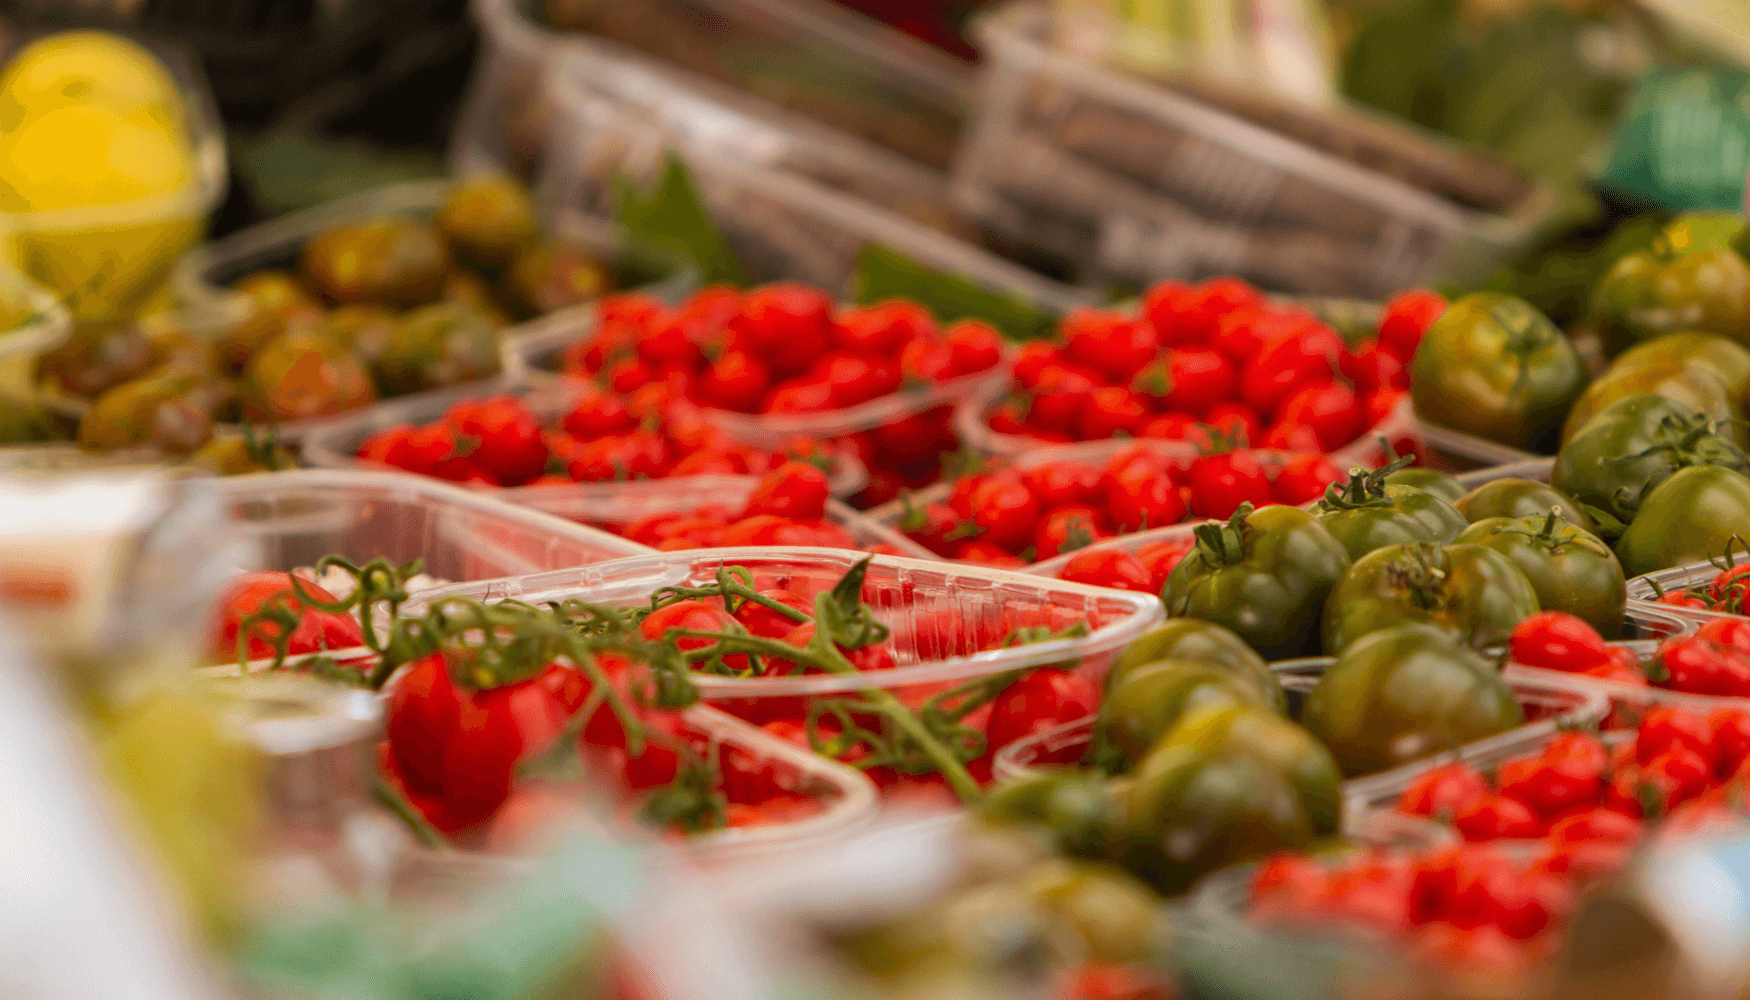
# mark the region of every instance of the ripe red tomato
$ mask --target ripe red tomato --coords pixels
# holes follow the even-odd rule
[[[1025,561],[1013,554],[1003,547],[987,541],[974,539],[961,542],[947,554],[956,561],[1001,568],[1018,568],[1026,565]]]
[[[751,352],[738,350],[723,352],[707,369],[694,389],[697,399],[703,404],[737,412],[753,413],[766,396],[771,380],[771,370]]]
[[[547,464],[549,452],[538,422],[525,405],[511,396],[496,396],[467,406],[460,404],[452,408],[449,420],[454,430],[474,442],[469,457],[474,466],[503,486],[518,486],[531,482],[542,474]]]
[[[1339,335],[1323,324],[1314,324],[1277,335],[1265,343],[1254,359],[1249,359],[1241,378],[1241,394],[1245,401],[1259,412],[1275,418],[1281,404],[1302,388],[1332,382],[1346,350]]]
[[[1073,310],[1063,317],[1059,327],[1066,353],[1074,360],[1103,374],[1112,381],[1126,384],[1141,368],[1155,357],[1158,347],[1154,328],[1149,324],[1113,311],[1083,307]]]
[[[1632,844],[1640,838],[1643,828],[1640,821],[1612,809],[1598,808],[1566,816],[1552,825],[1549,835],[1552,846],[1591,841],[1604,841]]]
[[[1034,495],[1043,509],[1048,510],[1063,506],[1091,502],[1099,496],[1102,489],[1102,479],[1100,471],[1091,466],[1065,461],[1050,461],[1022,472],[1022,481]]]
[[[1250,451],[1240,450],[1198,457],[1189,470],[1193,512],[1201,517],[1227,519],[1242,503],[1250,502],[1258,506],[1268,505],[1273,498],[1270,480],[1254,454]]]
[[[1026,389],[1036,388],[1039,377],[1047,367],[1061,364],[1066,360],[1055,346],[1045,341],[1033,341],[1024,345],[1017,351],[1013,362],[1012,369],[1017,384]]]
[[[1142,315],[1155,330],[1159,343],[1163,346],[1175,346],[1188,343],[1206,342],[1213,334],[1214,330],[1206,331],[1184,324],[1181,319],[1191,310],[1193,291],[1188,285],[1174,281],[1162,281],[1147,289],[1142,296]]]
[[[1099,688],[1084,675],[1050,667],[1045,667],[1033,671],[1006,687],[993,702],[987,729],[987,751],[993,753],[1015,742],[1061,724],[1090,716],[1098,709]]]
[[[1149,593],[1156,591],[1151,570],[1134,555],[1117,549],[1102,549],[1077,553],[1065,565],[1059,574],[1061,580],[1095,586]]]
[[[1205,411],[1205,423],[1244,446],[1261,439],[1265,428],[1256,412],[1243,402],[1228,401],[1216,403]]]
[[[1408,390],[1409,378],[1405,362],[1382,348],[1378,341],[1367,341],[1343,359],[1342,371],[1354,384],[1356,391],[1365,397],[1381,390]]]
[[[749,601],[738,607],[733,616],[753,635],[769,638],[783,638],[800,623],[794,619],[755,602]],[[783,589],[763,589],[758,592],[764,597],[809,617],[813,616],[813,603],[790,591]]]
[[[661,640],[672,630],[718,632],[732,631],[732,617],[722,608],[696,600],[687,600],[665,606],[650,614],[640,623],[639,630],[646,639]],[[702,637],[685,636],[675,638],[674,645],[683,652],[712,646],[716,640]],[[738,671],[748,670],[748,661],[745,655],[738,654],[724,658],[725,664]]]
[[[1047,367],[1041,372],[1031,400],[1028,416],[1029,423],[1048,429],[1071,431],[1079,429],[1082,413],[1098,383],[1091,374],[1076,367],[1053,365]]]
[[[1575,616],[1561,612],[1542,612],[1524,619],[1512,631],[1509,642],[1513,661],[1528,666],[1570,672],[1581,672],[1608,663],[1610,658],[1609,648],[1600,634],[1587,622]]]
[[[1491,794],[1490,786],[1475,769],[1460,761],[1433,767],[1413,780],[1400,796],[1397,805],[1398,811],[1448,821]]]
[[[1278,418],[1281,423],[1301,424],[1313,428],[1322,451],[1333,451],[1358,438],[1367,427],[1364,408],[1352,389],[1342,383],[1332,382],[1298,390],[1281,405]]]
[[[565,432],[581,440],[592,440],[599,437],[626,433],[636,427],[636,420],[627,408],[624,400],[613,394],[592,390],[582,395],[561,422]]]
[[[753,290],[742,298],[737,313],[728,321],[731,328],[744,337],[752,350],[780,375],[795,375],[809,370],[827,350],[831,339],[833,302],[830,297],[820,290],[796,283],[778,283]]]
[[[1705,716],[1678,707],[1660,706],[1650,710],[1642,717],[1635,740],[1635,757],[1641,764],[1647,765],[1660,756],[1680,748],[1687,748],[1709,762],[1714,759],[1713,740],[1713,729]]]
[[[1033,540],[1036,560],[1043,561],[1065,552],[1075,551],[1108,536],[1102,527],[1102,515],[1092,507],[1072,506],[1050,512],[1039,526]]]
[[[829,411],[835,408],[832,387],[819,379],[798,377],[779,383],[770,390],[760,408],[764,413],[812,413]]]
[[[1729,707],[1717,709],[1708,716],[1708,722],[1712,732],[1710,744],[1714,751],[1717,772],[1723,775],[1730,775],[1736,772],[1746,759],[1750,757],[1750,710]]]
[[[276,599],[299,616],[287,644],[288,655],[352,648],[364,645],[363,629],[351,615],[330,612],[307,606],[296,596],[290,574],[283,572],[250,572],[235,576],[218,605],[218,613],[209,649],[215,663],[236,661],[239,632],[243,619]],[[252,629],[247,640],[247,656],[252,660],[273,656],[274,648],[269,639],[278,639],[279,624],[263,621]],[[308,580],[299,582],[316,601],[333,602],[336,597]]]
[[[1186,508],[1178,488],[1164,472],[1155,473],[1143,472],[1120,477],[1108,477],[1105,481],[1105,502],[1113,526],[1120,533],[1146,530],[1179,523],[1186,516]]]
[[[944,341],[935,337],[917,338],[904,346],[900,354],[900,367],[905,379],[915,382],[930,383],[945,381],[955,376],[953,349]]]
[[[1002,356],[1001,340],[996,330],[986,323],[975,321],[964,321],[947,330],[946,341],[952,355],[952,370],[957,376],[987,371],[1000,363]]]
[[[1542,836],[1545,827],[1530,807],[1512,798],[1491,794],[1474,800],[1455,814],[1454,825],[1466,841],[1485,841],[1499,839],[1528,839]]]
[[[937,324],[928,309],[909,300],[888,300],[869,307],[845,310],[835,319],[834,332],[838,343],[843,349],[878,357],[894,357],[912,340],[935,336]]]
[[[1322,454],[1317,452],[1305,452],[1291,455],[1278,472],[1273,484],[1274,498],[1282,504],[1298,506],[1313,502],[1323,497],[1329,484],[1347,479],[1342,470]]]
[[[1388,302],[1380,320],[1379,347],[1407,364],[1414,355],[1424,333],[1445,310],[1448,303],[1440,296],[1427,290],[1411,290],[1400,294]]]
[[[1151,578],[1150,591],[1158,593],[1164,585],[1166,580],[1178,563],[1189,551],[1194,543],[1190,538],[1157,542],[1141,547],[1134,554],[1149,572]]]
[[[1081,439],[1096,440],[1122,435],[1134,436],[1149,416],[1149,411],[1141,397],[1129,389],[1117,386],[1101,386],[1092,390],[1082,411],[1078,429]]]
[[[1176,328],[1182,332],[1181,338],[1205,343],[1212,337],[1221,318],[1231,313],[1260,307],[1264,302],[1262,294],[1240,279],[1229,277],[1217,277],[1204,282],[1192,289],[1188,300],[1177,318]]]
[[[977,530],[977,539],[1007,549],[1020,547],[1035,529],[1040,513],[1038,502],[1029,489],[1017,479],[991,478],[975,489],[970,498],[971,508],[970,521]]]
[[[833,405],[837,408],[850,407],[898,391],[901,385],[899,370],[885,359],[843,353],[828,355],[819,362],[813,377],[825,382],[831,388]]]

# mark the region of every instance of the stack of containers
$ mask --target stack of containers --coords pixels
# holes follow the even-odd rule
[[[742,678],[694,674],[702,702],[754,723],[802,722],[809,714],[869,697],[893,697],[913,711],[960,685],[1052,664],[1085,675],[1097,684],[1120,650],[1161,620],[1161,604],[1151,596],[1046,580],[1005,571],[876,555],[868,566],[861,597],[890,632],[889,648],[897,666],[877,671]],[[516,600],[534,604],[575,599],[599,605],[639,606],[663,587],[709,584],[721,567],[746,567],[763,586],[782,587],[807,600],[830,589],[862,558],[858,553],[818,549],[748,548],[664,553],[576,569],[424,591],[409,609],[454,595],[487,601]],[[1047,627],[1056,632],[1080,624],[1087,633],[996,649],[1018,627]],[[883,794],[896,795],[917,790],[890,775]]]
[[[553,113],[541,81],[548,64],[559,54],[611,41],[749,93],[936,168],[947,166],[960,126],[970,70],[963,64],[880,24],[824,5],[786,0],[667,0],[635,6],[589,0],[473,0],[472,9],[486,42],[450,153],[459,170],[488,166],[527,172],[539,157]]]
[[[953,173],[955,206],[985,225],[1083,271],[1089,279],[1145,282],[1163,278],[1237,274],[1262,284],[1310,293],[1381,298],[1407,287],[1441,281],[1479,280],[1531,234],[1552,203],[1548,194],[1511,168],[1487,156],[1452,148],[1354,111],[1324,113],[1211,91],[1187,80],[1171,87],[1059,52],[1048,44],[1053,12],[1043,4],[1022,3],[1003,8],[974,29],[983,60],[979,97]],[[1353,161],[1334,151],[1354,150]]]

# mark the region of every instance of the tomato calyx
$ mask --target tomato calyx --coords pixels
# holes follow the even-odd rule
[[[1389,475],[1407,466],[1414,460],[1414,456],[1395,457],[1388,465],[1371,472],[1360,467],[1350,468],[1347,482],[1333,482],[1327,486],[1324,496],[1319,502],[1321,510],[1328,511],[1388,507],[1394,503],[1385,491],[1386,479]]]
[[[1219,567],[1236,565],[1244,559],[1245,540],[1247,529],[1247,519],[1254,511],[1254,505],[1248,501],[1240,504],[1225,523],[1200,524],[1193,529],[1201,556],[1210,565]]]
[[[1388,581],[1393,587],[1406,591],[1412,602],[1419,609],[1431,611],[1440,609],[1445,605],[1446,597],[1443,585],[1446,577],[1445,571],[1434,563],[1441,547],[1430,544],[1407,545],[1405,554],[1386,567],[1385,574]]]

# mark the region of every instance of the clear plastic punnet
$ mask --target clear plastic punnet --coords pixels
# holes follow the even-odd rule
[[[948,165],[963,117],[970,70],[965,64],[878,22],[825,5],[794,0],[664,0],[627,5],[605,0],[473,0],[471,6],[486,41],[451,152],[454,163],[526,170],[538,159],[551,112],[542,94],[542,75],[559,55],[613,43],[766,101],[937,168]]]
[[[1087,294],[1053,283],[1020,266],[998,258],[880,204],[835,189],[822,182],[722,153],[720,139],[650,128],[649,115],[601,93],[595,83],[598,72],[584,60],[564,60],[551,75],[550,93],[555,115],[537,186],[543,202],[599,218],[612,217],[617,186],[624,177],[645,186],[654,181],[671,153],[687,164],[706,208],[754,283],[789,280],[811,284],[844,298],[855,300],[859,257],[866,247],[878,246],[899,252],[922,267],[964,278],[980,288],[1058,313],[1091,300]]]
[[[1705,587],[1721,572],[1722,566],[1711,563],[1700,563],[1662,570],[1629,579],[1627,587],[1628,607],[1633,613],[1670,615],[1697,625],[1718,619],[1750,617],[1701,608],[1688,608],[1661,603],[1658,599],[1661,594]]]
[[[1509,675],[1509,682],[1526,713],[1527,723],[1509,732],[1436,755],[1442,760],[1492,752],[1495,746],[1545,740],[1563,728],[1602,722],[1610,706],[1601,692],[1570,682],[1566,676],[1540,672],[1535,676]],[[993,777],[1000,781],[1016,779],[1049,767],[1074,764],[1082,758],[1093,738],[1096,717],[1091,716],[1054,727],[1009,745],[998,753],[993,763]],[[1271,663],[1288,696],[1291,715],[1296,714],[1301,703],[1333,661],[1329,658],[1307,658]],[[1389,777],[1428,766],[1419,762],[1379,774],[1352,779],[1344,783],[1344,798],[1367,808],[1378,804],[1369,799],[1357,799],[1357,792]]]
[[[1462,470],[1487,469],[1504,465],[1515,465],[1540,459],[1535,453],[1515,448],[1473,435],[1427,422],[1414,415],[1412,410],[1415,432],[1433,454],[1447,467]]]
[[[225,196],[228,174],[225,134],[206,79],[197,62],[180,49],[147,45],[175,82],[182,100],[185,141],[192,160],[189,180],[180,190],[162,195],[106,204],[17,212],[0,211],[0,261],[12,262],[66,305],[76,323],[129,320],[166,279],[180,254],[202,237],[206,217]],[[10,33],[0,41],[0,67],[33,38],[27,33]]]
[[[199,486],[219,496],[236,531],[259,545],[263,569],[289,570],[312,566],[325,555],[341,555],[359,564],[382,556],[397,564],[420,558],[424,573],[442,582],[458,583],[524,575],[645,554],[649,549],[608,533],[433,480],[399,474],[366,471],[304,470],[203,480]]]
[[[1523,479],[1548,484],[1554,463],[1554,458],[1540,458],[1531,460],[1473,470],[1456,474],[1455,478],[1468,490],[1502,479],[1512,478]]]
[[[787,719],[802,724],[812,713],[827,720],[858,699],[879,699],[917,713],[933,700],[977,681],[996,680],[1028,668],[1056,665],[1081,673],[1097,684],[1120,650],[1162,619],[1160,601],[1145,595],[1046,580],[1004,571],[839,550],[771,547],[661,553],[593,567],[424,591],[407,607],[409,611],[450,596],[467,596],[491,602],[512,599],[535,604],[576,599],[599,605],[643,606],[662,587],[710,585],[721,568],[743,567],[761,588],[783,588],[808,601],[831,589],[860,561],[869,559],[861,599],[890,633],[885,645],[895,665],[886,669],[741,678],[700,672],[693,675],[703,702],[760,725]],[[1004,644],[1021,629],[1047,629],[1055,636],[1017,645]],[[883,783],[884,796],[910,791],[902,779]]]
[[[367,190],[268,221],[192,249],[177,262],[170,285],[183,312],[182,318],[197,330],[216,331],[247,316],[247,304],[225,286],[253,270],[275,267],[294,267],[303,243],[332,228],[390,215],[429,220],[436,213],[453,181],[447,178],[398,182]],[[645,247],[634,248],[610,223],[561,212],[544,221],[545,229],[555,239],[599,255],[614,267],[617,288],[636,288],[667,300],[677,300],[697,286],[697,270],[673,255]],[[593,328],[596,317],[593,303],[567,308],[503,330],[501,360],[505,375],[519,378],[523,371],[520,359],[549,342],[567,343]],[[281,440],[301,440],[308,430],[339,418],[325,417],[279,425],[277,432]]]
[[[467,492],[538,510],[579,523],[615,529],[652,514],[692,511],[706,505],[734,507],[744,504],[759,483],[759,476],[707,475],[624,482],[585,482],[496,488],[471,486]],[[566,378],[533,385],[513,386],[507,377],[496,380],[446,388],[373,405],[308,431],[301,450],[305,462],[321,469],[373,469],[387,474],[392,468],[357,457],[358,449],[371,435],[398,424],[424,424],[438,419],[455,402],[501,394],[517,395],[543,423],[555,421],[569,409],[578,387]],[[828,505],[827,519],[844,528],[859,545],[890,545],[912,556],[932,558],[928,552],[899,532],[835,500]],[[866,471],[854,455],[841,451],[828,473],[831,492],[838,497],[853,495],[866,482]],[[798,435],[750,442],[756,446],[778,448]]]
[[[1439,185],[1414,184],[1301,139],[1241,117],[1190,93],[1078,58],[1050,47],[1052,10],[1043,3],[1006,6],[973,26],[983,61],[975,110],[954,169],[955,206],[995,230],[1099,278],[1145,283],[1162,278],[1238,274],[1270,287],[1320,294],[1383,297],[1409,286],[1480,280],[1530,237],[1554,204],[1548,191],[1508,172],[1500,195],[1434,194]],[[1446,180],[1501,174],[1501,164],[1476,152],[1449,148],[1424,135],[1414,140],[1422,165],[1437,161]],[[1408,131],[1376,120],[1366,134]]]

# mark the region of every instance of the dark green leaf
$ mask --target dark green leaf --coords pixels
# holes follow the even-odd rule
[[[630,178],[620,177],[615,182],[616,218],[633,242],[668,248],[696,262],[704,282],[721,282],[742,286],[748,283],[747,273],[701,201],[690,172],[677,155],[669,153],[662,174],[652,191],[642,192]]]

